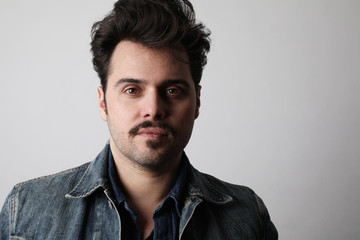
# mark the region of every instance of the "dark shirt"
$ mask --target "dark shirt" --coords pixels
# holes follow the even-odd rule
[[[183,154],[177,179],[172,189],[164,200],[155,210],[153,216],[154,228],[152,234],[146,239],[167,239],[165,240],[174,239],[178,239],[179,231],[179,223],[182,209],[184,202],[184,188],[186,183],[187,171],[189,164],[188,160]],[[112,193],[114,197],[114,201],[118,209],[121,219],[122,239],[141,239],[141,233],[136,221],[137,215],[130,207],[122,191],[121,185],[114,161],[111,150],[109,147],[108,162],[108,171],[111,189]]]

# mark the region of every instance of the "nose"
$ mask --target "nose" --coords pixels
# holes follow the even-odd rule
[[[158,91],[154,89],[155,90],[149,90],[147,94],[144,97],[141,104],[142,104],[141,113],[142,117],[150,121],[157,120],[161,120],[167,117],[166,103],[165,99],[162,98]]]

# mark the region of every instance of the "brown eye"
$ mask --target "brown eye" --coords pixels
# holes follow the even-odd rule
[[[124,91],[124,92],[129,94],[133,95],[138,93],[138,90],[135,88],[129,88]]]
[[[180,93],[180,90],[176,88],[169,88],[168,90],[167,88],[167,93],[171,95],[176,95]]]

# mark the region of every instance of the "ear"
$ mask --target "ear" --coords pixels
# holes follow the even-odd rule
[[[102,87],[100,85],[97,89],[98,93],[98,102],[100,110],[100,114],[101,118],[105,121],[107,121],[107,112],[105,99],[105,95]]]
[[[195,115],[195,119],[197,119],[199,115],[199,111],[201,103],[200,99],[201,91],[201,85],[198,85],[196,95],[196,108]]]

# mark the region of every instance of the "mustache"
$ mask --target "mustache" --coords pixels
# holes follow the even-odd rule
[[[174,137],[175,133],[175,132],[173,128],[171,127],[166,123],[162,121],[150,122],[152,121],[145,121],[141,123],[132,128],[129,132],[130,135],[136,135],[140,129],[145,128],[154,127],[163,129],[171,133]]]

